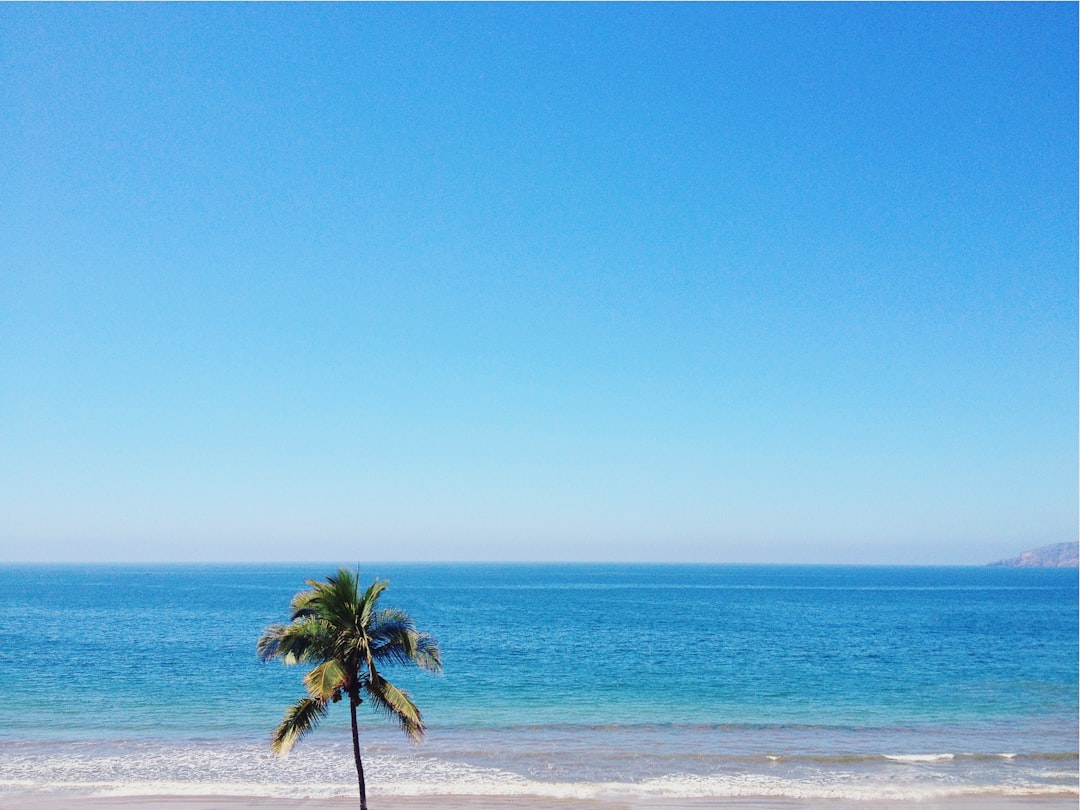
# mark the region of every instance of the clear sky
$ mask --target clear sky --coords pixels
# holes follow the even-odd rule
[[[1078,536],[1077,4],[822,5],[51,5],[0,4],[0,560],[629,560],[975,564]]]

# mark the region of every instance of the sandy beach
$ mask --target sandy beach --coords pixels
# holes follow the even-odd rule
[[[456,795],[409,798],[397,797],[370,797],[369,804],[373,810],[606,810],[644,810],[651,807],[660,810],[704,810],[708,808],[736,808],[740,810],[900,810],[1049,810],[1074,810],[1078,804],[1075,796],[1011,797],[972,796],[924,801],[866,800],[807,800],[763,797],[759,798],[644,800],[630,801],[562,800],[539,797],[489,797]],[[4,810],[211,810],[255,810],[260,807],[275,810],[340,810],[359,807],[356,797],[325,799],[291,799],[252,797],[196,797],[152,796],[98,797],[40,793],[0,797],[0,807]]]

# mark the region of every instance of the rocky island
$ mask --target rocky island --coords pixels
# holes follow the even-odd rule
[[[1049,545],[1032,550],[1023,552],[1019,557],[1005,559],[990,563],[991,566],[1015,567],[1080,567],[1080,543],[1074,541]]]

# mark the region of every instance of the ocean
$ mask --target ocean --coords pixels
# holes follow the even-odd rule
[[[950,796],[1078,796],[1078,582],[1076,569],[791,566],[361,563],[361,579],[390,578],[384,604],[403,608],[442,644],[444,675],[394,669],[390,679],[411,692],[429,727],[424,743],[409,744],[395,725],[361,707],[361,737],[370,795],[527,795],[605,799],[762,797],[932,799]],[[303,694],[302,668],[258,661],[254,643],[265,626],[288,619],[288,602],[308,578],[322,578],[337,568],[336,564],[275,565],[11,565],[0,567],[0,794],[49,791],[113,795],[169,794],[310,797],[356,794],[345,703],[284,759],[270,753],[268,738],[286,706]]]

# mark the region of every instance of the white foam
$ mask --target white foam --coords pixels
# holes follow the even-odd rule
[[[885,759],[901,762],[910,762],[914,763],[923,762],[932,762],[949,761],[954,759],[955,755],[951,753],[941,753],[939,754],[909,754],[883,755]]]

